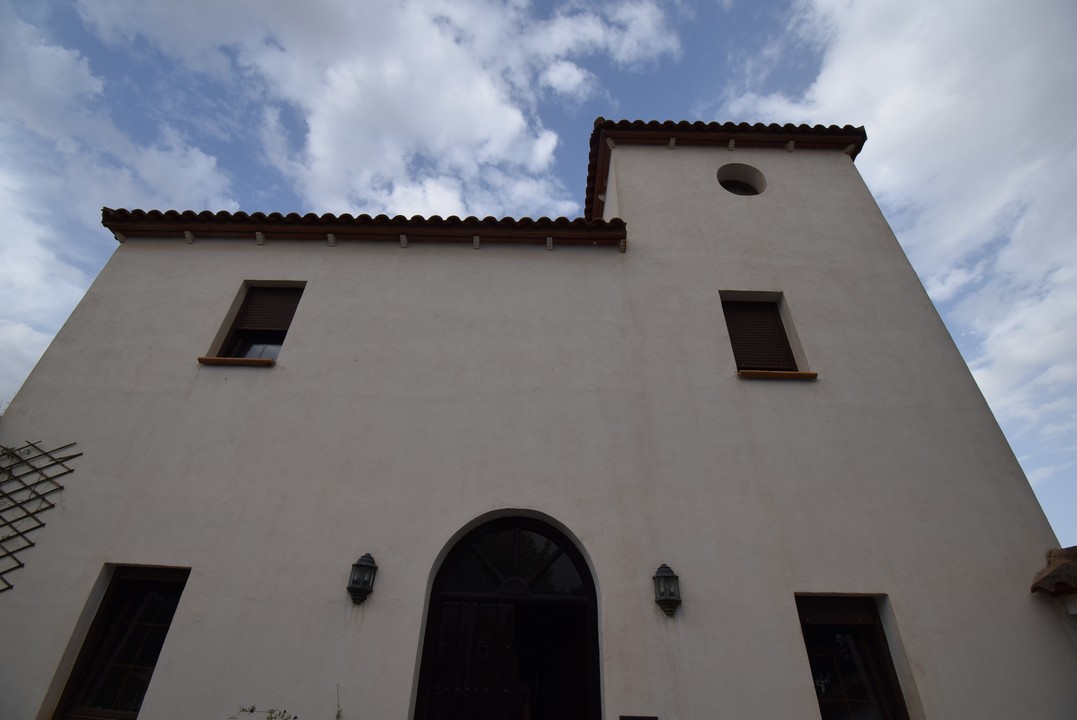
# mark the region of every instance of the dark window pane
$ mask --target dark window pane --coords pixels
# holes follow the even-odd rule
[[[156,613],[153,619],[154,623],[167,626],[171,621],[178,605],[179,594],[172,592],[166,593],[157,593],[158,597],[156,601]]]
[[[849,707],[851,720],[885,720],[883,713],[878,704],[874,702],[868,703],[850,703]]]
[[[119,627],[119,633],[113,647],[113,651],[107,662],[114,664],[130,665],[135,663],[139,650],[142,645],[148,626],[131,623],[127,623]]]
[[[908,716],[892,665],[873,598],[848,598],[824,596],[797,597],[806,649],[821,713],[824,718],[846,718],[850,720],[907,720]]]
[[[447,592],[495,593],[500,584],[500,580],[495,576],[491,569],[482,563],[474,551],[469,549],[460,555],[454,567],[450,569],[445,586]]]
[[[503,578],[514,576],[518,575],[516,556],[516,538],[517,532],[513,529],[485,534],[474,543],[474,550]]]
[[[113,707],[116,711],[137,712],[147,691],[150,678],[152,674],[152,668],[135,668],[130,671]]]
[[[820,700],[824,700],[841,697],[840,681],[835,670],[833,658],[828,657],[813,657],[809,659],[811,666],[816,693]]]
[[[81,705],[92,708],[115,708],[117,698],[125,681],[128,671],[125,666],[112,666],[103,669],[94,683],[85,701]]]
[[[123,599],[122,609],[120,613],[119,619],[126,622],[135,622],[145,612],[144,607],[146,600],[145,594],[141,593],[136,595],[131,595]]]
[[[874,700],[869,684],[869,669],[865,664],[864,652],[858,647],[853,633],[842,633],[837,636],[837,640],[843,645],[843,651],[837,657],[837,663],[838,671],[841,677],[846,698],[860,700]]]
[[[531,592],[536,595],[584,595],[583,581],[569,557],[562,553],[541,574],[532,585]]]
[[[167,626],[155,626],[147,629],[146,635],[136,660],[136,665],[154,667],[163,645],[168,628]]]
[[[61,700],[60,718],[135,718],[144,697],[189,571],[145,568],[118,568],[111,582]]]
[[[543,568],[551,556],[560,551],[557,546],[546,538],[532,531],[520,530],[518,536],[517,575],[524,578],[531,578]]]
[[[557,544],[540,533],[518,528],[506,530],[497,530],[481,535],[470,543],[465,551],[459,554],[447,574],[444,589],[456,593],[492,593],[511,596],[561,595],[584,596],[584,582],[572,561]]]
[[[148,623],[153,623],[158,621],[158,617],[163,612],[168,613],[169,597],[164,593],[157,591],[149,591],[146,595],[138,618],[139,622]]]
[[[848,709],[844,703],[826,703],[820,702],[820,709],[822,720],[851,720],[850,713]]]

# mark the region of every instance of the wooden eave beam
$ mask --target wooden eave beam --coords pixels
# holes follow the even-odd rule
[[[600,149],[604,147],[608,154],[607,138],[613,138],[615,145],[657,145],[668,146],[671,137],[676,139],[676,146],[689,145],[715,145],[728,146],[729,139],[735,139],[737,147],[783,147],[792,139],[798,148],[835,149],[844,151],[850,145],[859,145],[864,139],[859,135],[843,133],[830,134],[787,132],[683,131],[661,129],[657,130],[602,130],[600,140]]]
[[[556,245],[583,245],[618,246],[627,236],[625,225],[611,226],[604,223],[599,227],[543,225],[537,223],[526,227],[491,227],[461,225],[448,227],[424,227],[422,223],[412,224],[366,226],[321,224],[273,225],[209,222],[205,223],[114,221],[105,225],[112,231],[128,238],[151,239],[181,239],[188,230],[200,239],[250,240],[253,244],[258,231],[268,240],[307,240],[325,242],[327,234],[333,234],[337,241],[398,242],[401,234],[406,234],[409,242],[461,243],[472,244],[476,234],[483,244],[546,244],[547,237],[553,237]]]

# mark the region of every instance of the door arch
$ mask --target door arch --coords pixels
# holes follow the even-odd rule
[[[598,720],[600,716],[597,604],[594,580],[580,551],[567,536],[549,524],[531,517],[502,517],[480,525],[461,538],[448,553],[433,582],[423,645],[415,720]]]

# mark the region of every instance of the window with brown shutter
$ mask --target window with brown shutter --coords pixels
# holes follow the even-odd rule
[[[265,286],[257,285],[248,287],[238,311],[216,355],[198,357],[199,363],[209,365],[239,365],[268,367],[274,365],[288,331],[304,289],[301,285],[281,285]]]
[[[742,301],[722,300],[722,306],[738,370],[758,370],[796,372],[798,368],[780,315],[778,303],[769,301]]]
[[[255,359],[275,359],[280,351],[303,291],[302,287],[250,287],[229,336],[224,345],[220,354],[225,357]]]

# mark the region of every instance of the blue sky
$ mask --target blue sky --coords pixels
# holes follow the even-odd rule
[[[871,0],[532,2],[525,0],[74,0],[0,0],[0,409],[5,406],[116,245],[99,223],[100,207],[502,216],[581,215],[589,133],[594,118],[863,124],[870,138],[857,163],[965,356],[1064,545],[1077,544],[1077,207],[1070,196],[1077,187],[1077,5],[1070,0],[1029,0],[1017,7],[1001,0]]]

